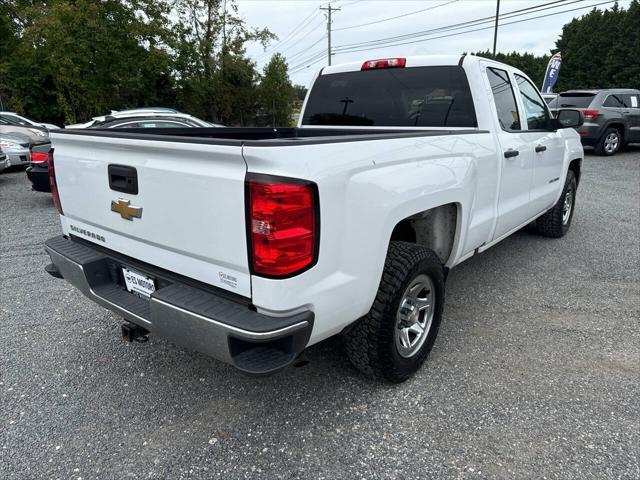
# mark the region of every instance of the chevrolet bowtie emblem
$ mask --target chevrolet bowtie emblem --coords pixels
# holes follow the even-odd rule
[[[130,200],[118,199],[118,201],[111,201],[111,211],[119,213],[122,218],[128,220],[132,221],[133,218],[141,218],[143,208],[141,207],[130,206]]]

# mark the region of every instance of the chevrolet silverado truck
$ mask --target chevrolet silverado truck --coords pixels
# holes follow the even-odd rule
[[[423,364],[433,345],[442,319],[447,271],[533,222],[542,236],[562,237],[571,225],[584,150],[575,129],[583,121],[579,110],[563,109],[555,119],[531,80],[522,72],[501,63],[471,56],[433,56],[380,59],[325,67],[316,76],[305,100],[298,128],[239,128],[60,130],[51,133],[53,151],[48,162],[53,198],[60,215],[62,235],[45,242],[51,261],[46,271],[71,283],[91,299],[125,319],[123,334],[130,339],[153,333],[185,348],[196,350],[257,376],[286,368],[306,347],[335,335],[342,335],[349,359],[364,374],[391,382],[405,381]]]

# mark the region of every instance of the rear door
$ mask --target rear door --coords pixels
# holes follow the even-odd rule
[[[636,142],[640,141],[640,94],[636,93],[632,94],[624,94],[620,95],[624,105],[623,114],[629,126],[629,136],[628,140],[632,142]]]
[[[522,130],[519,110],[511,74],[506,70],[488,64],[485,69],[487,80],[493,100],[494,113],[499,126],[496,131],[500,148],[502,171],[500,180],[498,204],[498,217],[493,239],[498,238],[519,226],[534,214],[530,204],[530,194],[533,177],[533,152],[527,132]]]
[[[551,115],[544,100],[530,80],[516,72],[514,76],[516,83],[522,112],[523,126],[530,148],[533,152],[533,177],[530,200],[534,215],[548,209],[555,203],[561,179],[564,162],[564,144],[560,132],[550,130]]]
[[[128,138],[121,138],[119,133],[112,136],[91,136],[57,133],[52,136],[57,183],[64,214],[61,218],[64,232],[158,267],[249,297],[250,289],[246,239],[244,200],[244,183],[246,168],[239,145],[217,145]]]

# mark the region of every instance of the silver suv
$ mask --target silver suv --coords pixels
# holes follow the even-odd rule
[[[602,90],[573,90],[560,93],[549,105],[554,113],[563,108],[581,109],[584,116],[584,123],[578,130],[584,145],[594,147],[595,153],[602,155],[613,155],[625,144],[633,142],[640,142],[640,91],[632,89],[606,89]]]

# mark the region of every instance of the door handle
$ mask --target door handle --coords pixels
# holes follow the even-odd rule
[[[510,149],[504,152],[504,157],[507,158],[511,158],[515,157],[519,155],[519,151],[517,150]]]
[[[543,145],[537,145],[535,148],[535,152],[538,153],[546,151],[547,147]]]
[[[109,188],[115,191],[137,195],[138,193],[138,180],[136,168],[128,166],[111,164],[108,166]]]

